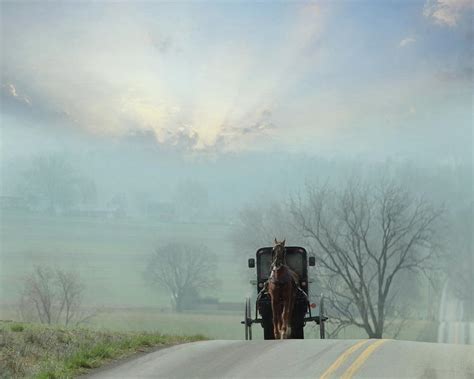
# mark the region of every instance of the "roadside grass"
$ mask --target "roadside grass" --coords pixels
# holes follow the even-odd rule
[[[0,378],[17,378],[32,377],[45,379],[62,378],[70,378],[82,373],[88,369],[97,367],[111,360],[125,357],[137,352],[157,347],[202,340],[207,339],[201,335],[184,336],[163,334],[156,332],[124,332],[100,331],[82,328],[66,328],[55,326],[0,321]]]

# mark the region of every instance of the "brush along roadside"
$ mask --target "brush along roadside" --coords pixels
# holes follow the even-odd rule
[[[166,346],[207,339],[201,335],[186,336],[172,335],[167,335],[156,332],[129,332],[99,331],[82,328],[68,328],[35,324],[0,321],[0,378],[22,378],[26,377],[47,378],[63,378],[72,377],[85,372],[89,369],[98,367],[115,359],[121,359],[138,352],[150,350],[162,346]]]

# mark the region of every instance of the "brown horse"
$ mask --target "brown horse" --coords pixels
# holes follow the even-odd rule
[[[286,265],[285,240],[278,242],[275,237],[275,245],[273,248],[273,260],[271,268],[271,273],[268,282],[268,292],[270,296],[272,305],[274,338],[277,339],[285,339],[289,337],[291,333],[290,327],[295,299],[296,291],[296,284],[298,281],[297,274]]]

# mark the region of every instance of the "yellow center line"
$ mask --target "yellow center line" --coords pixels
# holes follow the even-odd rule
[[[348,379],[352,378],[354,374],[358,371],[363,364],[374,352],[377,348],[387,341],[387,340],[380,339],[372,344],[366,348],[343,374],[342,373],[341,379]]]
[[[351,354],[352,354],[360,348],[370,340],[363,340],[353,345],[341,354],[335,362],[321,375],[320,379],[328,379],[330,376],[332,374],[349,358]]]

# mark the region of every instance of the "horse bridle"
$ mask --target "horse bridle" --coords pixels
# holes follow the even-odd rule
[[[285,260],[285,247],[280,244],[279,244],[274,247],[273,246],[272,252],[274,253],[274,257],[272,263],[272,267],[277,269],[286,264]],[[277,252],[277,247],[280,251]]]

